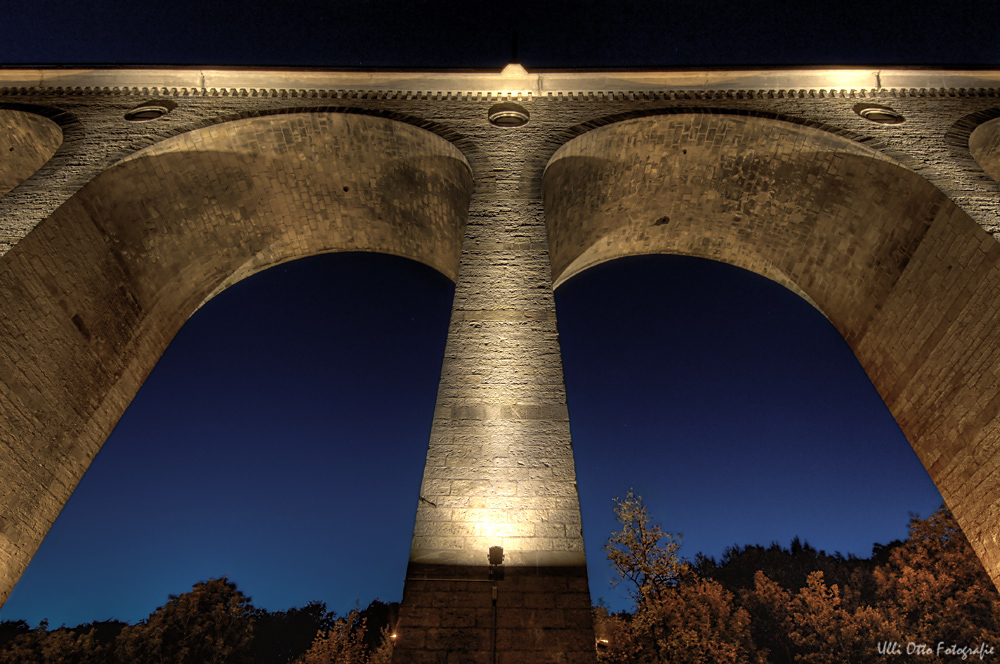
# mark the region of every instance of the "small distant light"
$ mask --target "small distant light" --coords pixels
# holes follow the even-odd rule
[[[397,638],[397,634],[396,633],[392,633],[390,636],[390,638],[395,639]]]
[[[125,113],[124,118],[129,121],[134,121],[138,122],[154,120],[159,118],[168,113],[171,109],[166,106],[157,104],[146,104],[137,107]]]
[[[519,127],[525,125],[528,121],[530,116],[527,110],[518,104],[511,102],[503,102],[493,105],[488,112],[488,118],[491,124],[498,127],[507,128]]]
[[[869,121],[881,124],[898,124],[904,122],[905,118],[899,113],[889,107],[873,104],[858,104],[853,109],[858,115]]]

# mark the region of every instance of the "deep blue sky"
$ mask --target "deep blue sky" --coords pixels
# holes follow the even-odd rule
[[[942,503],[940,495],[840,334],[818,310],[784,287],[740,268],[686,256],[643,256],[609,262],[586,271],[561,286],[556,295],[593,598],[604,597],[615,607],[621,592],[608,590],[613,575],[600,549],[616,524],[609,502],[632,487],[644,498],[666,531],[684,534],[681,555],[692,559],[699,552],[718,558],[729,545],[788,543],[797,535],[821,549],[868,557],[873,543],[906,538],[909,512],[928,515]]]
[[[135,621],[198,580],[228,575],[261,605],[277,611],[320,598],[340,612],[379,596],[387,601],[400,598],[454,287],[446,277],[414,261],[377,254],[342,254],[295,261],[242,281],[199,309],[175,338],[81,482],[0,616],[51,619],[54,625],[114,617]]]
[[[290,263],[237,284],[196,314],[176,339],[96,460],[2,611],[0,618],[70,624],[113,617],[134,621],[199,580],[228,573],[259,605],[276,610],[321,598],[337,611],[400,595],[453,287],[430,269],[390,257],[342,255]],[[719,555],[726,546],[803,537],[818,548],[868,555],[872,544],[905,536],[908,511],[929,514],[941,499],[848,350],[823,317],[782,287],[733,268],[686,259],[657,257],[608,263],[576,277],[556,292],[594,598],[625,604],[611,588],[601,546],[614,525],[610,499],[636,487],[668,531],[685,533],[683,555]],[[511,59],[511,32],[518,30],[518,58],[529,69],[558,68],[788,65],[1000,65],[1000,2],[914,3],[851,0],[837,3],[492,2],[475,9],[428,2],[59,2],[22,3],[0,21],[0,64],[176,64],[252,66],[498,68]]]

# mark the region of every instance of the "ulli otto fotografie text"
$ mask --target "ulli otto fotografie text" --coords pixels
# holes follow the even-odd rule
[[[877,650],[880,655],[935,655],[941,657],[960,657],[963,661],[972,658],[985,659],[985,657],[994,655],[995,648],[983,642],[977,646],[961,646],[944,642],[938,642],[936,646],[914,642],[909,642],[904,645],[898,642],[886,642],[878,642]]]

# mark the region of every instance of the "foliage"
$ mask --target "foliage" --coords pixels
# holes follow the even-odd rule
[[[684,566],[677,554],[680,547],[681,536],[663,532],[659,524],[651,523],[651,519],[641,497],[630,490],[625,499],[615,499],[615,514],[622,528],[613,534],[604,548],[611,563],[618,575],[616,584],[628,579],[635,587],[629,592],[639,605],[647,598],[659,595],[676,582]]]
[[[29,624],[23,620],[16,621],[11,620],[7,621],[0,621],[0,651],[10,642],[20,635],[25,634],[31,631]]]
[[[380,638],[369,659],[367,664],[391,664],[393,651],[395,643],[392,634],[392,627],[387,625],[380,632]]]
[[[750,546],[729,548],[720,562],[700,556],[692,567],[677,560],[672,538],[654,525],[640,498],[629,494],[625,501],[615,501],[622,530],[614,534],[606,549],[621,580],[630,579],[635,586],[636,612],[610,615],[604,607],[595,607],[595,624],[599,637],[598,660],[606,663],[645,662],[760,662],[816,664],[882,662],[887,655],[879,652],[879,644],[938,643],[975,647],[983,643],[1000,648],[1000,596],[949,512],[943,508],[927,519],[912,518],[908,540],[874,547],[871,559],[826,554],[795,538],[790,548]],[[917,662],[939,660],[936,654],[910,653],[908,660]]]
[[[805,664],[848,664],[874,661],[878,657],[877,644],[881,642],[899,641],[899,628],[881,609],[843,601],[838,584],[826,585],[822,571],[816,571],[809,575],[806,585],[793,595],[761,572],[757,573],[750,606],[755,607],[754,618],[761,618],[761,626],[770,637],[768,647],[773,649],[770,661],[785,662],[801,662]]]
[[[107,653],[97,648],[90,631],[81,634],[65,628],[60,628],[51,632],[47,630],[47,623],[43,620],[38,628],[16,636],[0,654],[0,661],[4,664],[36,664],[40,662],[58,662],[66,664],[96,664],[105,661]]]
[[[611,636],[606,648],[599,649],[599,659],[604,662],[675,662],[681,664],[749,663],[764,661],[753,645],[749,630],[750,618],[746,611],[733,605],[733,595],[718,583],[691,573],[689,566],[678,558],[679,537],[663,532],[659,524],[653,524],[641,497],[630,491],[624,500],[616,500],[616,515],[623,529],[614,533],[605,549],[620,581],[628,579],[635,587],[631,594],[636,601],[636,611],[630,620],[603,615],[598,618],[598,626]]]
[[[749,630],[750,616],[746,610],[734,605],[732,594],[715,581],[691,575],[646,604],[633,621],[633,632],[642,644],[641,653],[656,653],[656,659],[646,656],[645,661],[669,662],[678,664],[747,663],[763,662],[763,654],[756,651]]]
[[[758,571],[755,576],[755,584],[752,591],[743,591],[740,596],[741,604],[751,615],[751,635],[756,645],[768,653],[768,661],[780,664],[789,664],[794,661],[797,649],[789,635],[789,628],[792,622],[790,611],[792,593],[773,581],[762,571]]]
[[[336,616],[326,610],[326,603],[314,601],[301,608],[292,608],[286,611],[269,612],[262,609],[256,609],[252,649],[253,661],[280,664],[285,664],[302,656],[311,646],[317,634],[331,629]]]
[[[24,620],[0,622],[0,664],[124,664],[163,663],[288,664],[292,662],[326,662],[340,664],[390,664],[392,651],[391,627],[395,622],[399,606],[375,600],[362,611],[354,611],[340,620],[321,602],[312,602],[303,607],[274,612],[253,607],[249,598],[231,582],[224,578],[196,584],[190,592],[171,597],[146,620],[134,625],[114,620],[89,623],[72,628],[49,629],[45,620],[33,631]],[[340,635],[350,647],[336,651],[330,648],[330,633]],[[303,659],[311,649],[317,650],[314,659]],[[324,659],[323,652],[334,653]]]
[[[359,615],[366,623],[366,628],[363,639],[366,646],[374,653],[388,649],[390,659],[393,644],[391,636],[398,622],[398,603],[385,603],[375,598]],[[376,664],[373,659],[372,664]]]
[[[295,664],[390,664],[393,646],[389,626],[382,628],[376,648],[370,649],[365,642],[367,630],[367,618],[355,609],[345,616],[334,621],[331,629],[317,636],[309,650],[298,660]]]
[[[787,549],[774,542],[768,547],[757,545],[735,546],[727,548],[719,562],[699,554],[693,567],[699,575],[715,579],[734,592],[754,589],[756,571],[765,571],[770,578],[786,589],[798,590],[806,586],[810,574],[816,571],[823,571],[826,582],[846,585],[857,581],[856,571],[861,571],[863,576],[870,576],[876,564],[873,559],[862,559],[852,555],[846,557],[839,553],[828,554],[795,537]],[[874,597],[874,586],[863,589],[870,596]]]
[[[594,619],[597,648],[598,662],[612,664],[636,661],[638,647],[633,638],[631,630],[632,614],[625,612],[610,614],[606,606],[600,604],[594,607]]]
[[[126,628],[119,637],[118,654],[120,659],[138,664],[168,662],[175,664],[237,664],[251,661],[251,648],[254,625],[254,610],[249,598],[236,588],[236,584],[223,577],[195,584],[192,591],[179,596],[171,595],[167,603],[158,609],[143,623]]]
[[[49,632],[47,621],[43,620],[35,630],[31,630],[24,620],[0,622],[0,664],[34,664],[52,662],[71,664],[118,664],[115,654],[116,639],[128,623],[112,620],[89,623],[72,628],[61,627]]]
[[[892,551],[887,563],[876,568],[874,572],[880,601],[904,628],[906,639],[924,642],[977,645],[984,642],[1000,647],[1000,596],[950,512],[944,506],[927,519],[911,518],[908,539]]]

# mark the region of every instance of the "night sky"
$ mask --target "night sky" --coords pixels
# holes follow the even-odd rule
[[[700,0],[696,2],[584,0],[496,0],[477,2],[284,0],[146,1],[100,0],[72,3],[55,0],[9,3],[0,24],[0,63],[43,63],[174,64],[343,68],[501,68],[511,59],[511,33],[518,32],[518,57],[527,68],[562,68],[860,64],[869,65],[995,65],[1000,63],[997,28],[1000,23],[1000,3],[990,0],[923,2],[908,0],[857,0],[778,2]]]
[[[53,626],[111,618],[135,621],[198,581],[227,574],[260,606],[277,611],[318,599],[340,613],[378,597],[389,602],[400,598],[453,292],[453,284],[426,266],[386,255],[340,254],[294,261],[238,283],[195,314],[171,345],[95,461],[2,610],[0,619],[50,620]],[[905,537],[908,513],[930,514],[941,498],[844,342],[821,314],[783,287],[736,268],[689,258],[656,256],[614,261],[584,272],[561,286],[556,295],[592,590],[615,608],[628,606],[620,591],[609,588],[610,573],[601,547],[615,525],[611,500],[635,487],[667,531],[684,533],[683,556],[720,555],[727,545],[789,543],[796,534],[820,549],[867,556],[873,544]],[[515,29],[519,61],[531,69],[835,64],[1000,66],[1000,2],[950,2],[913,12],[914,3],[838,2],[813,11],[801,3],[499,3],[456,13],[447,3],[312,3],[293,0],[281,3],[27,3],[0,22],[0,61],[9,65],[78,63],[441,68],[500,68],[510,60]]]

